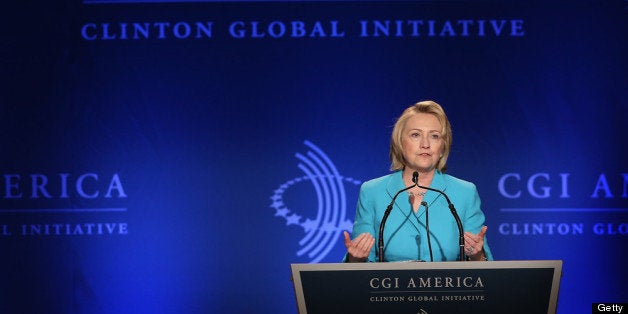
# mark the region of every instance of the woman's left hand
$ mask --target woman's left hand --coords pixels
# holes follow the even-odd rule
[[[484,244],[484,238],[487,230],[487,226],[483,226],[478,234],[474,234],[468,231],[464,233],[465,245],[465,253],[469,258],[470,260],[477,261],[486,259],[486,255],[483,248]]]

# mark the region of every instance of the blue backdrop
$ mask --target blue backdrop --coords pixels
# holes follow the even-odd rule
[[[628,86],[628,4],[624,1],[269,2],[83,1],[14,4],[3,12],[0,63],[2,69],[0,130],[2,150],[0,188],[0,313],[295,313],[296,309],[289,264],[340,262],[344,253],[341,232],[352,227],[359,184],[387,173],[390,128],[403,109],[417,101],[431,98],[443,105],[453,124],[454,139],[448,173],[476,183],[481,196],[492,250],[497,260],[559,259],[564,261],[558,313],[589,313],[592,302],[628,302],[626,251],[628,240],[628,155],[625,148]]]

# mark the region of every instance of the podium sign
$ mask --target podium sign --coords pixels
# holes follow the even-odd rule
[[[407,313],[411,314],[458,313],[555,313],[563,261],[548,260],[541,261],[442,262],[350,263],[316,264],[291,264],[292,276],[299,313]]]

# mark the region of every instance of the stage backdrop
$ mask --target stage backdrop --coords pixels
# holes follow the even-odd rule
[[[1,84],[0,313],[296,313],[289,264],[339,262],[343,256],[342,230],[351,230],[359,186],[364,181],[389,173],[389,136],[394,120],[406,107],[419,100],[432,99],[444,106],[452,122],[454,138],[448,173],[477,184],[487,218],[488,240],[497,260],[559,259],[564,261],[558,313],[589,313],[592,302],[628,302],[626,251],[628,240],[628,155],[625,149],[628,87],[628,2],[619,0],[597,1],[279,2],[75,1],[13,2],[3,10],[0,47]]]

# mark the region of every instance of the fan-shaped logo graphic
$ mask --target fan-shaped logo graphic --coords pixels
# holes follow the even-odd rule
[[[361,185],[361,181],[341,176],[335,165],[322,150],[309,141],[303,142],[309,149],[305,154],[299,153],[294,154],[298,161],[297,167],[303,172],[303,176],[299,176],[280,185],[274,192],[271,206],[275,211],[275,216],[285,219],[287,226],[294,225],[301,227],[306,234],[299,242],[300,249],[296,252],[297,256],[307,255],[311,263],[316,263],[323,259],[338,242],[342,235],[342,230],[351,230],[353,222],[347,219],[347,201],[345,184]],[[309,183],[316,196],[316,211],[315,217],[304,218],[297,203],[289,205],[285,204],[286,199],[284,195],[286,191],[303,183]],[[298,199],[301,207],[313,202],[308,196],[307,200]]]

